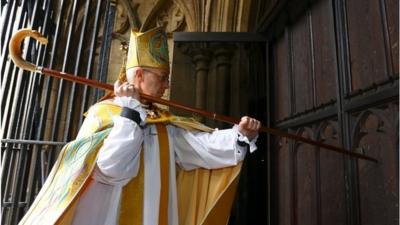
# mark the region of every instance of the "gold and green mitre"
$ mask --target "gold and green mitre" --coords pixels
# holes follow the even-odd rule
[[[155,28],[143,33],[134,31],[132,29],[131,33],[126,69],[140,66],[161,69],[169,72],[169,63],[168,44],[167,42],[168,38],[163,28],[164,27],[157,27]]]

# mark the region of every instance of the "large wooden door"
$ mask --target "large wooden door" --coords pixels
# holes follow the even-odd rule
[[[393,225],[398,224],[399,145],[398,140],[398,80],[399,74],[398,41],[398,0],[323,0],[313,1],[290,1],[282,6],[270,24],[264,26],[264,31],[269,35],[268,73],[270,100],[270,115],[271,125],[307,137],[326,143],[345,147],[375,158],[380,162],[376,163],[359,160],[304,144],[281,138],[272,138],[270,142],[271,150],[269,160],[272,164],[272,178],[269,184],[271,188],[271,224],[332,225],[344,224],[351,225]]]

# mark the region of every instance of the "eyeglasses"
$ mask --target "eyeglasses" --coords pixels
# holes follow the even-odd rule
[[[143,67],[143,71],[145,71],[158,76],[160,79],[160,81],[165,82],[169,82],[169,74],[165,73],[159,73],[149,69],[144,69]]]

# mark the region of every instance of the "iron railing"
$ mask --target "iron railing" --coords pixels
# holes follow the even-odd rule
[[[58,152],[65,143],[61,142],[52,142],[28,140],[5,139],[1,140],[2,164],[1,172],[2,180],[1,186],[2,210],[2,224],[15,224],[19,219],[26,212],[41,188],[54,162],[54,152]]]
[[[14,0],[5,1],[1,0],[1,58],[0,65],[1,87],[1,127],[0,131],[2,160],[1,165],[1,176],[2,224],[16,224],[22,217],[36,196],[48,174],[62,145],[75,137],[83,120],[83,112],[101,96],[90,89],[81,85],[73,84],[25,71],[16,67],[8,56],[8,44],[12,35],[16,30],[27,27],[37,30],[49,39],[49,44],[45,46],[37,44],[34,40],[26,40],[23,45],[23,56],[28,60],[42,66],[84,76],[91,79],[106,80],[111,38],[116,7],[114,1],[88,0],[62,0],[58,1],[44,0]],[[96,53],[96,49],[101,49],[100,54]]]

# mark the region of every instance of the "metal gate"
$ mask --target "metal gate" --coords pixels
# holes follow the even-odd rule
[[[32,73],[17,68],[8,57],[8,43],[12,34],[19,29],[27,27],[37,30],[49,39],[50,44],[46,46],[40,45],[32,40],[26,40],[23,45],[23,55],[27,60],[42,66],[84,76],[88,78],[105,81],[106,77],[111,39],[111,34],[113,29],[115,10],[115,1],[92,0],[88,1],[79,0],[61,1],[39,0],[11,1],[1,1],[1,66],[0,70],[1,78],[1,154],[2,158],[1,167],[1,176],[2,224],[16,224],[27,210],[43,184],[56,157],[64,143],[74,138],[83,119],[83,113],[102,93],[92,90],[85,86],[78,85]],[[96,49],[100,49],[100,54],[96,53]]]

